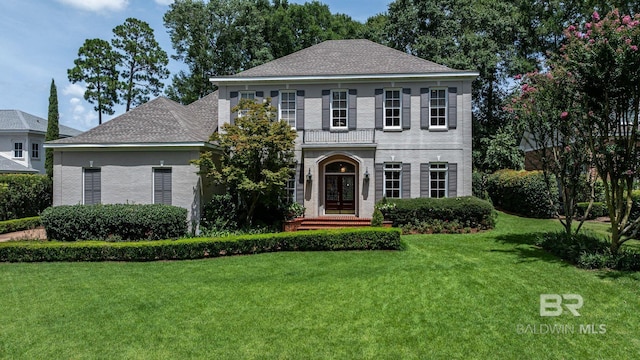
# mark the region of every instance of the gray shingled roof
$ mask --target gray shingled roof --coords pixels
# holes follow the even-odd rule
[[[19,110],[0,110],[0,131],[27,131],[40,132],[46,134],[47,128],[48,120],[29,114]],[[63,125],[59,125],[59,131],[61,136],[74,136],[83,132]]]
[[[38,170],[31,168],[29,168],[10,159],[0,156],[0,173],[37,173]]]
[[[57,140],[49,143],[54,144],[133,144],[156,143],[198,143],[207,142],[210,136],[216,128],[218,95],[217,91],[187,106],[182,105],[165,97],[159,97],[137,107],[105,123],[75,137]]]
[[[461,72],[461,70],[455,70],[385,46],[368,40],[358,40],[334,40],[326,41],[275,60],[228,77],[218,78],[273,77],[306,76],[327,76],[380,74],[413,74]]]

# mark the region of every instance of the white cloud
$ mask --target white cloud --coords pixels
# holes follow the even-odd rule
[[[74,84],[70,84],[66,86],[63,90],[63,94],[65,95],[69,95],[77,97],[83,97],[85,92],[85,87],[76,83]]]
[[[107,11],[119,11],[125,9],[128,5],[129,0],[57,0],[62,3],[82,10],[93,11],[97,12],[106,10]]]
[[[175,1],[173,0],[155,0],[156,3],[160,5],[170,5]]]
[[[77,97],[72,97],[69,101],[70,106],[69,108],[71,113],[69,116],[65,116],[65,114],[61,114],[61,123],[67,126],[84,131],[94,127],[97,125],[97,114],[92,107],[88,109],[84,106],[89,104],[81,98]]]

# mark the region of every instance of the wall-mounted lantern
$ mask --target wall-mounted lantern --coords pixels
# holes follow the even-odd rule
[[[307,181],[310,182],[312,181],[312,175],[310,171],[310,167],[308,173],[306,176]]]
[[[365,180],[369,180],[370,176],[369,172],[368,171],[368,167],[367,167],[365,172],[364,174],[364,178]]]

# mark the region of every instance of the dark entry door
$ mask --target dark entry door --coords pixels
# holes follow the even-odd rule
[[[328,213],[355,213],[355,175],[325,175],[325,207]]]

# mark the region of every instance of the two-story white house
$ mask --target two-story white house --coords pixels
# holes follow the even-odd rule
[[[45,173],[45,153],[43,148],[48,122],[47,120],[24,112],[19,110],[0,110],[0,173]],[[81,131],[62,125],[59,125],[59,133],[61,138],[79,135]]]
[[[306,208],[305,217],[345,215],[369,218],[373,213],[375,202],[384,198],[449,197],[471,195],[472,150],[471,85],[479,73],[451,69],[366,40],[327,41],[235,75],[213,78],[217,91],[185,107],[161,96],[78,136],[47,143],[45,147],[54,148],[54,205],[102,203],[165,203],[187,208],[192,222],[198,222],[201,205],[215,189],[207,189],[190,160],[197,159],[201,151],[216,149],[214,144],[208,143],[209,136],[225,123],[233,122],[239,115],[230,111],[243,98],[265,101],[269,99],[278,110],[278,117],[289,122],[298,134],[295,149],[297,164],[295,178],[289,181],[288,190],[291,197]]]
[[[233,121],[239,114],[231,112],[240,99],[270,100],[278,110],[278,117],[289,122],[298,133],[295,150],[298,164],[296,178],[290,181],[289,188],[292,197],[306,208],[306,217],[340,214],[371,217],[375,203],[383,198],[450,197],[472,195],[472,114],[471,103],[472,81],[478,76],[478,72],[456,70],[365,40],[335,40],[322,43],[232,76],[217,77],[210,80],[219,88],[218,127]]]

